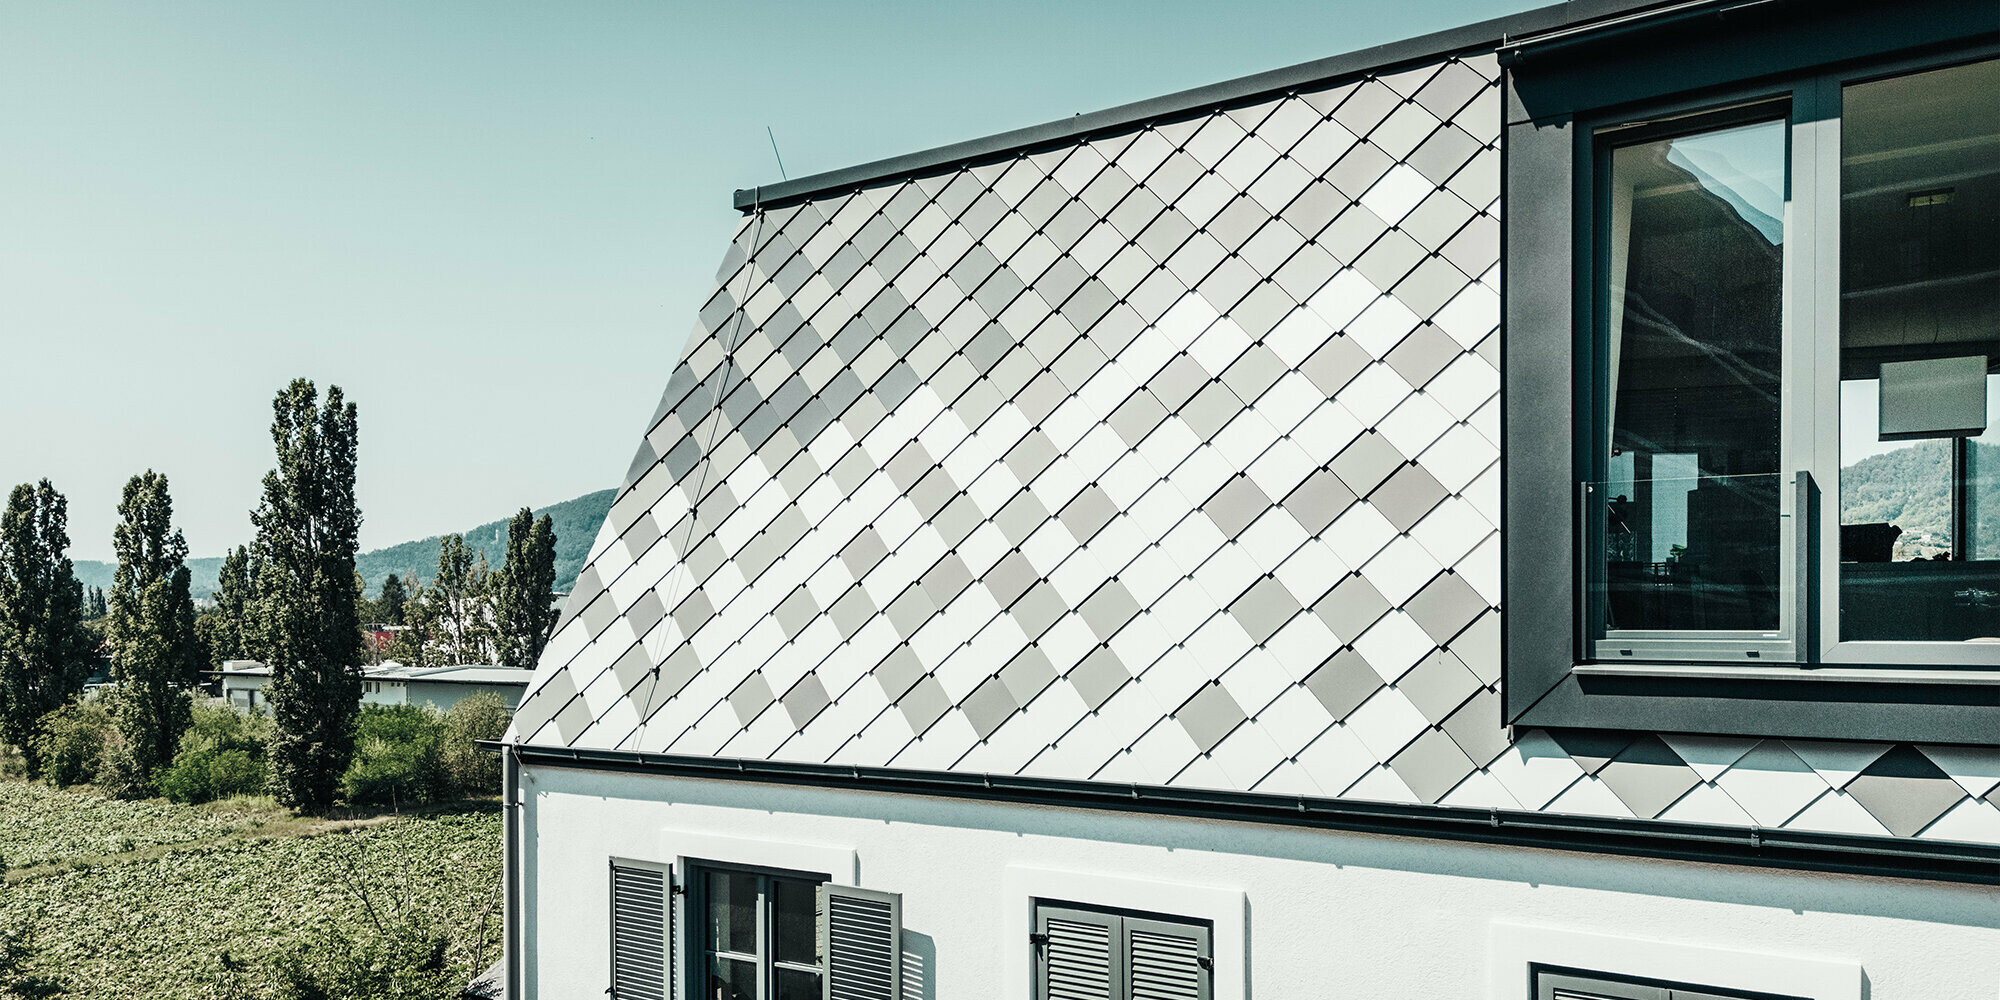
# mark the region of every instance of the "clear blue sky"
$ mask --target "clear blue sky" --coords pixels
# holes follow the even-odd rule
[[[248,515],[270,462],[270,397],[295,375],[342,386],[360,408],[364,549],[459,528],[618,483],[707,289],[734,221],[730,192],[778,177],[765,129],[770,125],[793,177],[1067,116],[1537,6],[1504,0],[1162,2],[1086,4],[539,2],[9,2],[0,9],[0,487],[48,476],[70,497],[74,556],[107,559],[118,492],[127,477],[149,467],[167,474],[194,555],[214,555],[251,537]]]

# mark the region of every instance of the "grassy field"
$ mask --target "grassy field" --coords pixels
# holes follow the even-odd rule
[[[451,961],[471,973],[497,958],[499,937],[500,829],[497,803],[472,803],[419,815],[311,819],[293,816],[264,799],[242,799],[202,806],[115,802],[87,792],[0,781],[0,851],[8,870],[0,892],[0,924],[31,924],[41,952],[37,966],[60,977],[70,996],[87,998],[252,997],[264,995],[268,957],[341,935],[360,937],[410,919],[451,929]]]

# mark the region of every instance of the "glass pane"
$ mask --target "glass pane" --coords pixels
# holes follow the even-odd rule
[[[708,950],[753,955],[758,954],[757,917],[758,875],[721,871],[705,872],[705,893],[707,913]]]
[[[711,958],[707,984],[700,995],[704,1000],[758,1000],[756,962],[723,958]]]
[[[1849,85],[1843,90],[1840,412],[1840,635],[1843,640],[1959,641],[2000,637],[2000,430],[1986,427],[2000,396],[2000,263],[2000,103],[1990,99],[2000,85],[2000,59]]]
[[[1785,478],[1777,475],[1739,476],[1692,476],[1674,479],[1619,479],[1590,485],[1594,511],[1602,520],[1606,556],[1602,604],[1606,630],[1677,630],[1730,631],[1772,627],[1781,593],[1778,569],[1779,501]],[[1669,456],[1679,461],[1661,463],[1693,471],[1693,456]]]
[[[778,962],[811,965],[817,964],[816,934],[816,884],[808,881],[784,878],[773,878],[773,959]]]
[[[1777,485],[1780,469],[1783,270],[1787,181],[1787,125],[1774,120],[1625,145],[1611,150],[1600,260],[1609,427],[1602,512],[1611,519],[1601,578],[1608,596],[1607,628],[1648,630],[1776,630],[1779,626]]]
[[[776,1000],[821,1000],[823,995],[820,972],[780,968],[775,971]]]

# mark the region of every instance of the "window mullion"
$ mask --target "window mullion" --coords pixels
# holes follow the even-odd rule
[[[769,876],[759,876],[757,882],[757,950],[758,990],[760,1000],[771,1000],[775,995],[775,974],[773,958],[773,879]]]

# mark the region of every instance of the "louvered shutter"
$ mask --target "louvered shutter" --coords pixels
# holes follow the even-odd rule
[[[1126,957],[1130,1000],[1210,1000],[1212,987],[1212,957],[1210,929],[1206,926],[1126,916],[1123,920],[1123,949]]]
[[[1036,1000],[1104,1000],[1122,995],[1117,943],[1120,936],[1120,919],[1114,915],[1042,905],[1036,909]]]
[[[901,896],[897,894],[823,883],[819,888],[817,931],[819,950],[824,969],[823,992],[824,1000],[901,1000]]]
[[[671,899],[672,869],[620,864],[614,860],[611,865],[611,985],[608,993],[616,1000],[666,1000],[670,997],[672,910]]]

